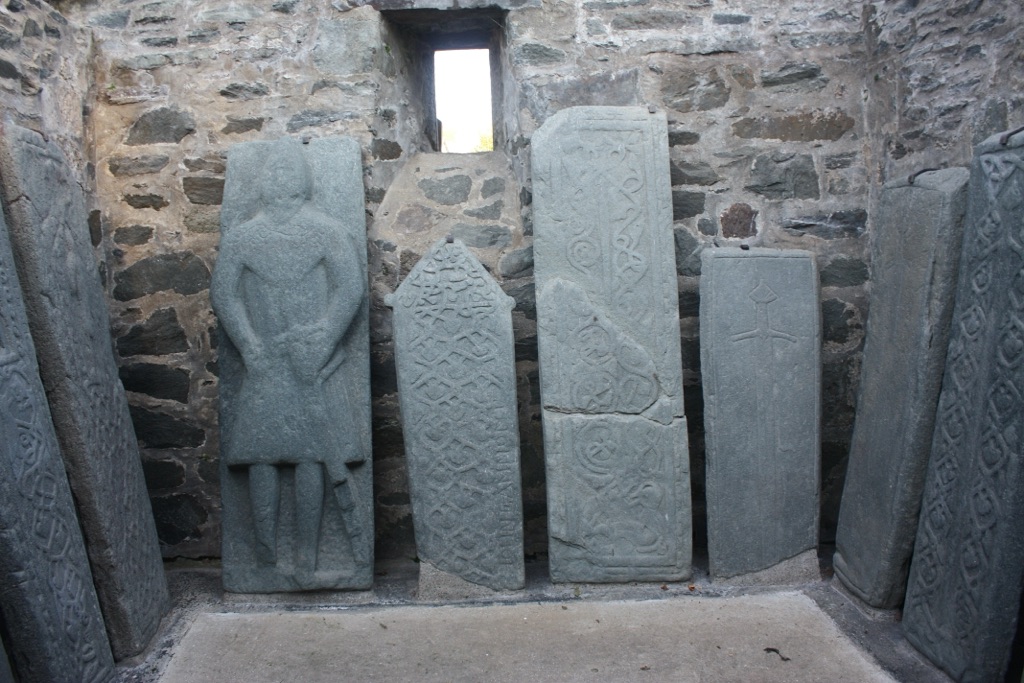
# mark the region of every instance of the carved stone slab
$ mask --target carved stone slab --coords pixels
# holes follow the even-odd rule
[[[369,588],[372,583],[373,552],[372,471],[370,435],[369,345],[364,203],[360,146],[350,138],[325,138],[304,145],[292,139],[238,144],[229,150],[221,228],[221,245],[210,293],[224,333],[220,351],[221,478],[223,517],[223,582],[229,592],[259,592]]]
[[[958,681],[1002,680],[1015,630],[1024,570],[1024,297],[1024,135],[1013,136],[1004,147],[996,135],[977,146],[972,165],[957,293],[915,548],[908,581],[903,623],[906,636],[916,647]]]
[[[5,123],[0,134],[0,175],[11,222],[10,230],[29,321],[38,354],[40,370],[77,509],[113,653],[117,660],[137,653],[147,645],[169,607],[169,597],[153,518],[127,402],[112,352],[108,313],[90,244],[84,198],[61,151],[33,131]]]
[[[532,137],[538,335],[547,477],[551,577],[553,581],[679,580],[691,572],[691,511],[686,423],[683,411],[678,310],[665,116],[637,108],[576,107],[554,114]]]
[[[461,241],[439,241],[386,301],[394,310],[395,356],[418,555],[421,561],[471,582],[497,590],[519,589],[524,586],[523,532],[513,331],[511,317],[514,300],[506,295]]]
[[[884,187],[875,221],[872,291],[857,413],[836,539],[835,573],[849,590],[875,608],[896,608],[902,603],[917,523],[949,333],[966,202],[968,169],[958,168],[919,175],[911,185],[905,177]]]
[[[70,491],[37,366],[4,221],[0,215],[0,620],[6,627],[11,660],[19,674],[19,680],[40,683],[62,680],[106,682],[114,672],[112,657]],[[0,680],[6,680],[7,658],[0,647]]]
[[[760,571],[815,548],[818,536],[820,395],[820,320],[816,266],[812,253],[792,250],[722,248],[703,251],[702,260],[700,320],[703,385],[705,404],[707,514],[710,570],[713,577],[728,577]]]

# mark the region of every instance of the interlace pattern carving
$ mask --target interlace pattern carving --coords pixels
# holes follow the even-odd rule
[[[1024,467],[1024,207],[1024,156],[1019,149],[1001,150],[989,148],[975,160],[958,295],[916,545],[905,608],[907,636],[958,680],[992,680],[1000,675],[1010,643],[1020,592],[1021,565],[1024,560],[1020,538],[1024,501],[1022,471]]]
[[[466,580],[497,589],[521,588],[524,580],[520,474],[513,339],[510,312],[513,304],[461,242],[441,242],[434,246],[387,301],[395,310],[396,358],[418,552],[423,559]]]
[[[40,339],[40,369],[44,384],[49,388],[51,408],[72,486],[101,603],[109,628],[116,657],[137,654],[152,636],[169,603],[163,568],[134,432],[112,352],[105,303],[84,226],[88,223],[82,194],[61,151],[33,131],[5,125],[6,171],[5,184],[8,195],[17,194],[11,205],[12,226],[21,254],[29,266],[31,290],[25,295],[35,300],[33,324]]]

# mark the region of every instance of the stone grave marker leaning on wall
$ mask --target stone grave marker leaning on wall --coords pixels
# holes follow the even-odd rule
[[[912,644],[958,681],[1002,680],[1014,635],[1024,576],[1024,244],[1024,133],[995,135],[977,145],[972,165],[956,299],[917,534],[904,605],[903,630]]]
[[[370,588],[373,564],[372,463],[370,440],[369,351],[364,200],[359,145],[351,138],[323,138],[305,144],[288,139],[238,144],[229,151],[223,210],[221,245],[210,294],[222,328],[220,400],[224,586],[228,591],[251,592]]]
[[[849,590],[873,607],[893,609],[902,603],[917,524],[949,334],[966,203],[967,169],[957,168],[901,178],[884,186],[875,223],[872,294],[858,406],[838,526],[834,562],[835,573]]]
[[[107,309],[90,243],[84,197],[61,150],[35,132],[6,122],[0,131],[0,175],[10,219],[10,233],[43,382],[76,505],[103,614],[115,658],[119,659],[139,653],[151,639],[170,603],[153,517],[128,407],[113,355]]]
[[[35,683],[68,680],[96,683],[107,681],[113,672],[112,656],[85,549],[38,368],[4,220],[0,214],[0,621],[5,625],[11,660],[22,682]],[[0,681],[14,681],[4,675],[9,661],[0,644]]]
[[[817,269],[811,252],[792,250],[721,248],[702,252],[700,319],[705,418],[708,544],[711,577],[722,578],[772,571],[774,580],[812,580],[818,578],[816,548],[818,542],[820,410],[820,323]]]
[[[547,476],[550,569],[552,581],[680,580],[691,575],[691,512],[687,432],[683,408],[679,330],[665,115],[637,108],[573,107],[550,117],[531,139],[535,237],[534,245],[542,412]]]

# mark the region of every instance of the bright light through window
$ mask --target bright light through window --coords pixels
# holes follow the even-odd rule
[[[493,134],[491,110],[490,65],[489,51],[485,49],[436,51],[434,55],[436,117],[441,121],[442,131],[441,152],[466,153],[489,151],[493,150]]]

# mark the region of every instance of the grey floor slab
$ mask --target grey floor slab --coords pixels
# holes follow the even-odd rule
[[[325,613],[202,614],[196,618],[160,680],[164,683],[194,683],[198,681],[269,683],[280,681],[564,681],[787,682],[882,682],[895,681],[846,638],[815,602],[803,594],[793,592],[728,598],[687,598],[657,601],[567,602],[464,607],[404,607]]]

